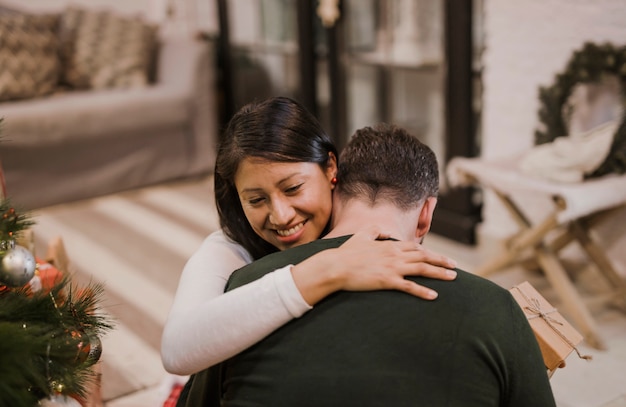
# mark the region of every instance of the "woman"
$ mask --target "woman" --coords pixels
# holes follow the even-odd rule
[[[223,292],[228,277],[236,269],[264,255],[315,240],[325,233],[331,214],[331,196],[337,170],[337,151],[315,118],[300,105],[291,99],[280,97],[245,106],[231,119],[218,153],[215,174],[215,195],[222,230],[210,235],[185,266],[162,338],[162,357],[165,368],[172,373],[184,375],[193,373],[220,362],[252,345],[293,318],[299,317],[327,295],[338,290],[360,291],[386,289],[395,289],[428,299],[434,299],[437,293],[403,279],[407,275],[423,275],[443,279],[454,279],[456,273],[443,267],[455,268],[454,262],[441,256],[429,253],[416,243],[375,240],[386,235],[374,226],[356,234],[338,249],[322,252],[299,264],[274,271],[261,279],[227,293]],[[274,180],[275,170],[287,175],[269,184],[260,185],[250,179]],[[284,173],[284,166],[298,165],[295,171]]]

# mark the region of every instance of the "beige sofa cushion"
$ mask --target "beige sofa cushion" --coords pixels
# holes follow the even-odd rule
[[[133,88],[146,86],[150,81],[150,74],[157,45],[156,36],[156,27],[146,23],[140,19],[121,16],[105,10],[90,10],[69,6],[61,16],[61,43],[63,66],[63,83],[79,89]]]
[[[5,118],[3,125],[3,138],[13,146],[59,144],[79,140],[84,144],[95,138],[115,138],[116,136],[137,134],[141,137],[153,130],[162,131],[169,128],[178,128],[189,122],[191,115],[189,108],[189,94],[171,87],[157,85],[138,90],[109,89],[96,92],[90,91],[73,91],[54,95],[48,98],[38,98],[0,105],[0,109]]]
[[[60,70],[60,61],[58,55],[59,47],[58,38],[56,34],[59,18],[55,15],[35,15],[20,13],[12,13],[10,14],[0,14],[0,101],[23,99],[45,95],[53,92],[57,88]]]

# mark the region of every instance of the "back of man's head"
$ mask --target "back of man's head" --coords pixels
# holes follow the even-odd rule
[[[367,127],[357,130],[342,152],[339,160],[337,193],[342,201],[358,199],[372,206],[378,202],[391,203],[403,210],[407,210],[423,203],[425,199],[437,196],[439,184],[439,174],[436,156],[432,150],[401,127],[385,124],[380,124],[373,127]]]

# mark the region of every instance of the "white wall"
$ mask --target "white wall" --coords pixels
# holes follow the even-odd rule
[[[538,106],[537,87],[551,84],[555,74],[564,68],[572,52],[580,48],[585,41],[602,42],[611,41],[617,44],[626,44],[626,0],[527,0],[521,1],[499,0],[485,0],[486,51],[484,55],[485,72],[484,76],[483,153],[484,157],[495,157],[513,153],[532,146]]]
[[[551,85],[555,74],[563,70],[573,51],[579,49],[586,40],[598,43],[610,41],[617,45],[626,45],[626,0],[485,0],[485,34],[486,50],[484,54],[484,95],[482,140],[482,156],[489,158],[501,157],[518,153],[532,147],[534,142],[534,130],[537,123],[538,87]],[[483,215],[484,221],[479,232],[486,236],[503,236],[514,229],[507,215],[491,195],[487,195]],[[600,233],[609,246],[612,257],[616,257],[619,263],[626,264],[626,237],[622,233],[608,233],[608,229]],[[626,224],[626,214],[621,220],[621,225]]]

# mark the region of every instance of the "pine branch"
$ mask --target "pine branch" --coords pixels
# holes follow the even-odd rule
[[[18,212],[8,199],[4,199],[0,201],[0,241],[6,241],[15,239],[20,232],[35,224],[28,215]]]
[[[51,291],[30,293],[27,288],[10,289],[0,292],[0,363],[3,367],[0,371],[0,405],[34,406],[39,399],[58,393],[69,395],[84,396],[87,384],[95,378],[90,368],[97,360],[93,360],[90,347],[95,344],[100,345],[100,336],[112,328],[112,324],[106,316],[100,312],[98,305],[103,293],[103,287],[98,284],[92,284],[80,289],[71,285],[69,276],[65,276],[61,281],[54,285]]]

